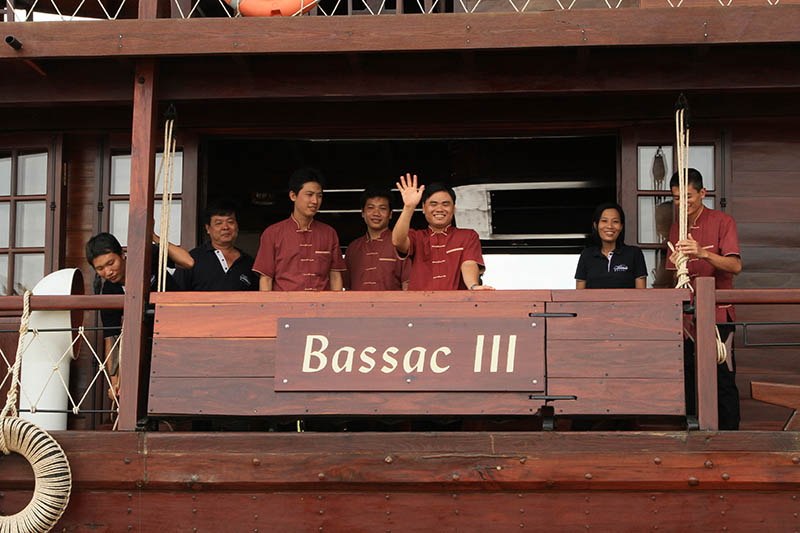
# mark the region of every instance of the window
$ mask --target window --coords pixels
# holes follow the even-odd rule
[[[111,156],[110,184],[108,198],[108,224],[109,232],[116,236],[122,246],[127,247],[129,205],[130,207],[131,155],[126,153],[118,153]],[[173,163],[172,202],[170,214],[169,242],[180,245],[182,236],[182,227],[183,159],[183,151],[176,151]],[[154,206],[154,231],[161,236],[161,218],[163,182],[166,172],[165,168],[159,181],[158,173],[163,161],[163,153],[156,153],[155,167],[157,184]]]
[[[665,269],[665,262],[668,254],[667,243],[671,226],[677,215],[673,204],[672,195],[669,185],[670,179],[676,168],[676,155],[672,145],[640,144],[637,148],[637,180],[638,244],[643,250],[648,269],[648,287],[672,287],[672,277]],[[699,144],[689,148],[689,168],[695,168],[702,174],[707,194],[703,202],[708,207],[713,209],[716,205],[716,146]]]
[[[6,149],[0,152],[0,295],[22,294],[33,287],[45,275],[45,257],[52,217],[48,205],[48,178],[51,163],[47,149],[32,149],[26,150]]]

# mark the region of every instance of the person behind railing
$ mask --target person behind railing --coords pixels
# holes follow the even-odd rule
[[[592,219],[591,245],[583,250],[579,259],[575,276],[577,289],[646,288],[647,271],[643,253],[638,247],[625,244],[625,215],[623,209],[617,203],[603,203],[595,209]]]
[[[688,173],[687,208],[688,218],[688,239],[679,240],[679,222],[674,222],[671,229],[669,241],[676,249],[667,260],[667,269],[675,270],[679,251],[689,256],[687,266],[692,284],[697,276],[715,277],[715,289],[732,289],[734,276],[742,271],[742,263],[735,221],[730,215],[704,206],[703,199],[706,194],[701,173],[693,168],[689,168]],[[738,430],[740,419],[739,395],[735,380],[735,364],[732,342],[734,326],[719,326],[720,338],[727,344],[728,354],[726,363],[717,365],[717,377],[719,429]],[[684,358],[687,408],[690,414],[696,414],[694,328],[687,320]],[[735,312],[732,305],[716,305],[716,323],[735,322]],[[678,172],[671,177],[670,185],[675,205],[679,207],[680,201]]]
[[[126,256],[118,240],[112,234],[104,232],[94,236],[85,244],[86,259],[103,282],[100,294],[124,294],[126,278]],[[123,313],[121,309],[101,309],[101,318],[104,329],[104,352],[108,360],[108,372],[114,389],[109,391],[109,398],[119,394],[118,365],[118,349],[112,354],[108,354],[121,332]],[[168,267],[192,268],[194,261],[190,254],[179,246],[168,243]],[[158,266],[158,244],[152,244],[150,291],[156,291]],[[172,276],[168,273],[166,285],[167,290],[177,290],[178,286]],[[153,233],[153,240],[158,243],[159,237]]]
[[[175,279],[181,290],[190,291],[246,291],[258,289],[258,275],[251,270],[255,261],[252,257],[235,246],[239,231],[236,208],[233,203],[220,200],[210,204],[204,211],[204,226],[209,238],[208,242],[190,251],[195,265],[190,269],[180,269],[175,272]]]
[[[361,194],[361,213],[367,227],[367,233],[353,241],[348,247],[345,258],[347,270],[344,274],[344,285],[346,289],[366,291],[402,290],[407,288],[410,271],[410,264],[406,259],[397,257],[392,241],[389,225],[392,216],[391,201],[391,192],[386,188],[370,186]]]
[[[481,285],[480,276],[485,269],[478,235],[474,230],[458,228],[453,225],[456,202],[456,193],[452,188],[441,183],[431,183],[426,190],[425,185],[418,186],[417,175],[405,174],[397,184],[405,204],[392,233],[392,242],[401,258],[407,257],[411,262],[411,271],[408,290],[495,290],[491,287]],[[422,200],[422,210],[429,227],[423,230],[409,230],[413,212]]]
[[[332,227],[314,219],[322,205],[324,178],[319,170],[304,168],[293,172],[289,182],[289,197],[293,204],[293,210],[289,218],[267,227],[262,234],[253,270],[260,275],[259,286],[260,291],[315,291],[326,290],[341,291],[343,286],[342,273],[346,268],[342,257],[337,233]]]

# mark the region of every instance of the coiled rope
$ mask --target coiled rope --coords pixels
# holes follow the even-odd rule
[[[678,241],[688,239],[689,230],[688,211],[688,201],[689,139],[690,129],[686,115],[687,101],[682,93],[676,106],[675,118],[678,174],[679,180],[679,232]],[[689,258],[682,251],[678,251],[677,259],[674,263],[677,269],[677,279],[676,288],[688,288],[693,291],[687,265]],[[718,327],[715,324],[715,330],[717,354],[717,364],[725,364],[727,357],[726,345],[722,342]],[[668,241],[669,249],[675,253],[675,247]]]
[[[12,381],[4,408],[0,414],[0,451],[7,456],[14,451],[27,459],[32,467],[35,483],[32,499],[24,509],[16,514],[8,516],[0,516],[0,533],[42,533],[50,531],[65,511],[70,499],[72,483],[71,469],[65,453],[58,443],[45,431],[28,421],[17,417],[16,403],[18,398],[19,378],[22,357],[25,350],[24,340],[29,331],[31,291],[26,291],[23,297],[23,313],[21,318],[16,358],[12,370]]]

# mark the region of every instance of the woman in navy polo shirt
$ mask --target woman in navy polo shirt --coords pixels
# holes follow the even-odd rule
[[[647,269],[642,251],[637,247],[624,244],[625,215],[621,207],[615,203],[607,203],[596,207],[593,217],[592,245],[584,249],[580,256],[575,276],[577,289],[646,288]]]

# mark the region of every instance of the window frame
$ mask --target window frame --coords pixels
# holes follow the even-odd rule
[[[62,233],[63,225],[66,173],[61,161],[63,138],[60,134],[42,135],[20,135],[6,134],[0,136],[0,153],[9,154],[11,158],[11,179],[9,195],[0,197],[0,202],[9,203],[9,247],[0,248],[0,253],[8,257],[6,292],[13,296],[16,275],[15,262],[16,255],[39,254],[44,255],[42,278],[61,266],[63,255],[64,239]],[[35,247],[20,247],[16,245],[17,206],[19,202],[45,201],[45,226],[44,245]],[[46,189],[44,194],[28,195],[18,195],[18,184],[19,156],[34,153],[47,153]]]

